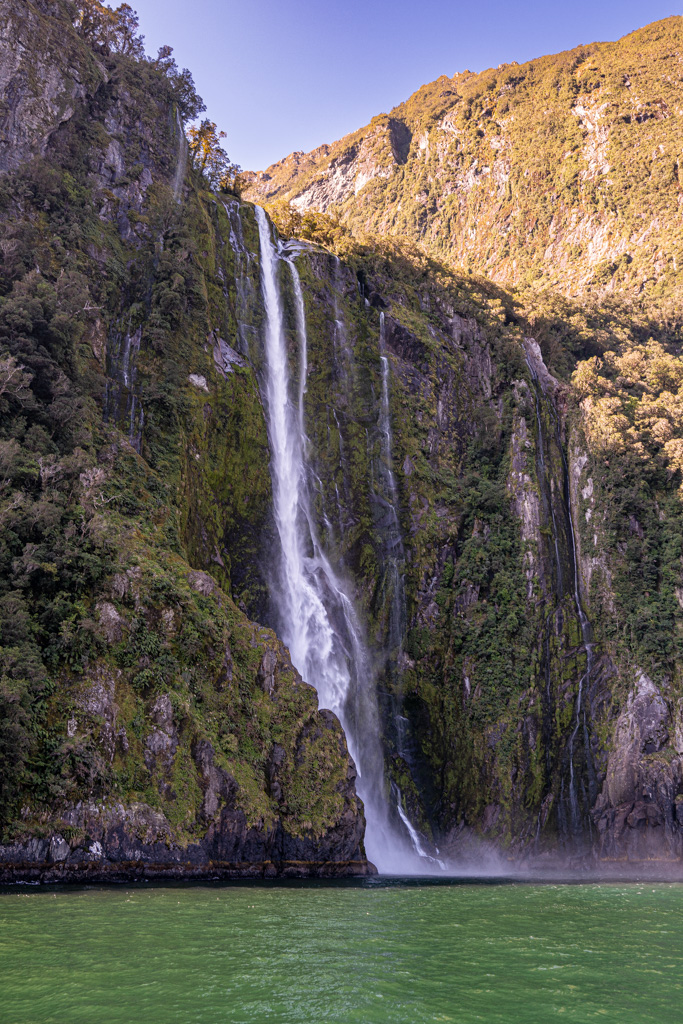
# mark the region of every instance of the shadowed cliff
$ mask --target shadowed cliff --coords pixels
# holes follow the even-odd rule
[[[213,192],[187,155],[185,94],[162,64],[84,39],[74,25],[74,4],[3,0],[0,9],[10,45],[4,63],[0,213],[4,266],[0,283],[0,524],[0,774],[4,877],[219,874],[336,874],[365,872],[362,809],[343,733],[334,715],[317,709],[314,678],[302,681],[278,637],[268,578],[275,542],[267,430],[262,405],[264,320],[259,249],[253,206],[232,192]],[[368,646],[379,706],[387,793],[425,843],[457,864],[495,848],[522,859],[682,859],[683,721],[681,717],[683,362],[668,270],[637,300],[616,296],[615,273],[594,289],[576,275],[592,263],[577,251],[568,270],[551,252],[547,264],[567,295],[587,285],[581,303],[546,290],[514,293],[448,265],[407,240],[362,234],[360,227],[412,233],[383,191],[433,154],[454,196],[466,194],[435,141],[444,124],[430,122],[423,147],[408,107],[370,126],[381,157],[345,153],[364,180],[336,219],[272,205],[271,212],[301,278],[308,338],[307,380],[301,383],[296,298],[286,275],[281,282],[290,373],[303,392],[310,506],[330,563],[352,593]],[[499,104],[517,88],[520,110],[553,87],[572,125],[593,64],[627,51],[629,40],[511,69],[439,85],[455,139],[494,116],[479,108],[495,83]],[[473,262],[510,283],[524,259],[533,279],[540,275],[538,229],[521,217],[517,255]],[[529,182],[527,201],[541,204],[545,188],[507,141],[510,180]],[[678,31],[676,18],[639,34],[650,47]],[[479,218],[491,248],[504,244],[500,223]],[[438,212],[424,221],[419,238],[441,229]],[[371,194],[385,219],[362,219]],[[435,89],[427,87],[415,109],[430,111]],[[646,117],[647,132],[676,121]],[[579,154],[575,187],[588,189]],[[560,165],[546,153],[549,175]]]

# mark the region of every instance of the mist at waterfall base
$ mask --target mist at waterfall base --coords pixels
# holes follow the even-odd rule
[[[336,573],[322,547],[309,499],[307,449],[304,408],[307,367],[307,335],[304,302],[294,257],[274,242],[266,212],[256,207],[261,259],[261,280],[265,312],[263,392],[271,456],[274,515],[279,545],[278,558],[270,573],[269,588],[276,612],[278,631],[303,679],[316,687],[321,707],[333,711],[341,721],[358,774],[357,789],[364,804],[367,825],[365,839],[367,857],[384,874],[429,874],[444,870],[446,866],[426,850],[427,844],[412,826],[398,799],[391,803],[387,796],[379,718],[372,663],[348,586]],[[284,313],[279,276],[284,263],[290,276],[295,300],[296,330],[299,349],[299,381],[295,399],[288,365]]]

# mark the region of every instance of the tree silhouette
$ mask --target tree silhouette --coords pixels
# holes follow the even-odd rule
[[[193,166],[203,174],[212,189],[224,191],[235,191],[238,187],[238,177],[241,167],[231,162],[220,141],[226,137],[226,133],[217,129],[217,125],[209,119],[203,119],[199,126],[192,126],[188,131]]]

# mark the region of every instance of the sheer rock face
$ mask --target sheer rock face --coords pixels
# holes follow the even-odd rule
[[[51,640],[53,691],[46,699],[52,798],[21,793],[0,857],[2,879],[46,879],[366,874],[363,807],[355,792],[356,772],[338,720],[317,706],[314,679],[303,681],[270,628],[264,566],[275,550],[268,444],[258,387],[263,315],[254,209],[234,197],[209,194],[191,169],[167,83],[154,70],[91,54],[65,20],[61,3],[4,1],[0,163],[6,182],[33,157],[58,173],[65,152],[91,218],[77,262],[86,294],[73,313],[73,347],[86,367],[76,383],[90,403],[88,431],[66,453],[78,462],[69,535],[108,536],[107,563]],[[347,262],[299,239],[284,250],[300,269],[308,326],[308,375],[303,393],[312,498],[321,545],[352,584],[377,675],[388,772],[416,826],[447,848],[475,859],[477,837],[516,854],[633,860],[681,858],[683,830],[683,723],[680,668],[632,675],[632,638],[614,632],[630,612],[617,588],[635,575],[632,547],[658,543],[660,523],[675,523],[675,480],[659,478],[661,510],[648,521],[630,508],[606,524],[618,480],[601,488],[605,466],[587,446],[581,409],[573,400],[566,367],[587,339],[565,323],[569,345],[554,364],[509,295],[407,251],[358,248]],[[378,119],[343,152],[329,146],[259,179],[269,196],[293,173],[302,205],[343,201],[348,215],[416,160],[443,169],[463,128],[457,112],[471,77],[458,76],[452,93],[443,81],[437,98],[451,111],[412,137],[404,116]],[[490,140],[497,158],[465,163],[452,181],[434,176],[459,204],[483,188],[500,203],[515,169],[505,125]],[[604,131],[605,108],[583,102],[570,115],[573,128],[590,136],[581,150],[590,183],[614,172]],[[50,209],[27,210],[26,190],[6,218],[46,221],[40,287],[57,284],[77,231],[55,244]],[[37,558],[32,534],[24,557],[26,572],[3,591],[27,587],[30,573],[59,571],[49,554]],[[282,273],[293,387],[300,369],[293,298]],[[49,498],[49,473],[69,471],[31,450],[27,466],[40,459],[36,522]],[[672,629],[680,628],[683,587],[680,564],[655,583],[672,591]],[[595,637],[591,676],[574,596],[574,572]],[[574,777],[581,840],[567,828],[566,793]],[[390,459],[395,485],[393,514],[376,486]],[[390,431],[381,435],[379,403],[386,378]],[[96,141],[79,150],[76,110]],[[67,377],[77,360],[71,351],[53,375]],[[411,197],[435,224],[429,195]],[[395,224],[385,209],[373,224],[391,232]],[[506,232],[489,223],[489,240],[502,241]],[[609,255],[609,238],[597,235],[597,251]],[[64,201],[54,231],[70,216]]]
[[[93,52],[72,28],[69,5],[57,0],[0,0],[0,171],[11,192],[20,173],[52,174],[53,180],[75,182],[86,204],[90,235],[78,250],[78,287],[83,290],[64,335],[67,348],[82,335],[92,404],[76,458],[74,492],[82,502],[83,534],[101,529],[107,553],[98,585],[82,592],[91,649],[81,660],[45,671],[51,683],[47,728],[56,741],[49,759],[54,788],[49,800],[27,791],[12,793],[12,811],[0,804],[0,819],[9,825],[0,848],[0,876],[6,880],[207,876],[361,875],[374,870],[364,857],[364,808],[355,791],[356,771],[337,718],[318,708],[316,690],[302,681],[274,632],[253,622],[232,598],[252,578],[270,491],[265,427],[253,369],[240,354],[234,311],[237,267],[245,252],[239,212],[232,232],[225,206],[199,199],[188,168],[186,143],[169,81],[149,64]],[[173,391],[183,390],[184,414],[158,441],[170,457],[163,467],[144,448],[138,357],[155,353],[142,322],[131,322],[170,279],[183,296],[175,301],[176,318],[163,316],[156,343],[182,371]],[[135,479],[163,495],[159,523],[171,514],[173,540],[154,538],[148,490],[119,518],[113,513],[124,494],[132,495],[124,464],[136,459]],[[207,226],[204,241],[216,259],[211,280],[225,282],[209,309],[200,294],[203,269],[195,257],[197,222]],[[240,311],[247,338],[258,333],[248,322],[258,297],[258,265],[244,270]],[[63,467],[52,454],[43,462],[38,491],[48,506]],[[13,197],[0,227],[5,238],[34,214]],[[40,208],[46,251],[65,253],[47,202]],[[43,271],[30,271],[47,290],[60,275],[46,255]],[[121,261],[121,290],[105,294],[113,259]],[[67,386],[77,373],[70,355],[53,372]],[[186,304],[193,314],[181,322],[177,312]],[[198,282],[189,302],[185,278]],[[161,382],[157,364],[144,379]],[[83,225],[65,200],[65,216]],[[173,264],[170,274],[158,269],[165,259]],[[73,457],[73,442],[65,442],[66,458]],[[13,341],[2,335],[1,355]],[[31,348],[30,323],[23,344]]]
[[[203,800],[197,823],[198,840],[179,844],[174,827],[162,811],[140,802],[82,802],[64,811],[50,838],[33,838],[0,847],[0,881],[96,881],[169,878],[341,877],[374,873],[363,852],[364,820],[355,795],[356,772],[350,760],[343,790],[344,808],[337,823],[322,836],[296,836],[288,832],[285,820],[250,823],[239,803],[239,785],[229,773],[214,763],[215,750],[207,741],[197,741],[192,754],[200,775]],[[329,712],[323,713],[322,727],[341,733],[339,724]]]
[[[608,759],[605,783],[593,811],[593,818],[598,834],[598,854],[602,860],[621,859],[644,861],[655,859],[678,860],[683,854],[683,802],[679,795],[683,778],[683,768],[676,743],[671,747],[669,741],[675,729],[680,728],[677,715],[673,715],[660,690],[645,673],[641,672],[614,729],[614,745]]]
[[[77,105],[107,79],[107,73],[95,56],[70,30],[64,18],[64,6],[57,0],[3,0],[0,4],[0,172],[14,169],[35,155],[43,155],[53,133],[73,116]]]

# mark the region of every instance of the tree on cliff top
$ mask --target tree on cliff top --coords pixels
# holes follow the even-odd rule
[[[233,192],[238,188],[238,178],[241,168],[231,161],[221,145],[221,140],[226,137],[226,133],[217,129],[217,125],[208,119],[203,119],[199,126],[194,126],[189,129],[190,150],[194,166],[203,174],[212,189]]]
[[[173,55],[173,47],[166,45],[160,48],[156,58],[149,62],[156,68],[164,73],[172,86],[184,123],[194,119],[207,108],[196,92],[193,77],[190,71],[186,68],[179,70]]]
[[[81,36],[93,47],[105,54],[118,53],[140,59],[144,59],[144,37],[138,34],[139,20],[136,12],[126,3],[121,4],[118,8],[114,9],[96,0],[79,0],[75,3],[76,13],[74,23]]]
[[[115,9],[97,0],[76,0],[73,22],[80,35],[94,50],[106,56],[118,54],[140,61],[148,60],[150,65],[164,74],[171,85],[177,105],[184,123],[194,119],[207,108],[197,93],[191,72],[186,68],[180,70],[173,56],[173,48],[167,45],[160,48],[156,58],[147,58],[144,49],[144,37],[138,33],[139,21],[137,13],[125,2]]]

